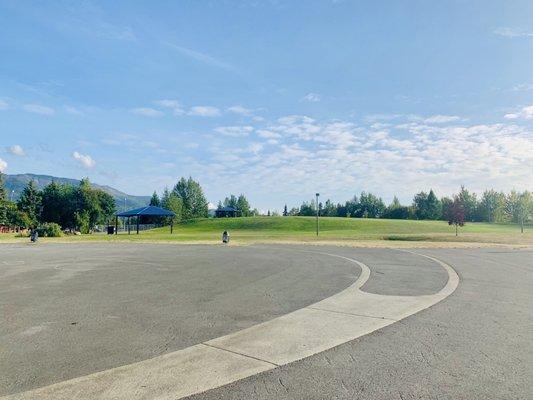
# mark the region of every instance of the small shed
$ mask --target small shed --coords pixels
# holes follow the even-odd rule
[[[241,215],[241,211],[233,207],[224,207],[217,209],[215,212],[215,216],[216,218],[235,217],[240,217]]]
[[[140,216],[153,216],[174,217],[175,213],[171,211],[158,207],[154,206],[146,206],[140,208],[134,209],[116,214],[115,223],[115,234],[118,234],[118,217],[128,218],[136,217],[136,231],[138,235],[139,233]],[[173,225],[171,222],[170,226],[171,234],[173,231]]]

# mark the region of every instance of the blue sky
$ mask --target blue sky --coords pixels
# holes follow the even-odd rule
[[[533,189],[533,2],[529,1],[241,1],[188,1],[43,2],[0,1],[0,170],[6,173],[38,173],[77,178],[87,176],[94,182],[110,185],[132,194],[146,194],[172,186],[180,176],[191,176],[200,181],[213,204],[230,193],[245,193],[258,209],[281,209],[311,198],[316,191],[335,201],[343,201],[363,190],[371,191],[390,201],[395,193],[406,204],[417,190],[434,188],[439,196],[452,194],[462,183],[476,191],[492,187],[499,189]]]

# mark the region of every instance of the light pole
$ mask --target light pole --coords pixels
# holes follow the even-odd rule
[[[15,190],[13,189],[11,192],[10,200],[12,203],[13,199]]]
[[[316,194],[316,234],[318,238],[319,232],[319,195],[321,194],[317,193]]]

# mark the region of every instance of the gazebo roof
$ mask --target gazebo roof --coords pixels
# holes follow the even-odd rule
[[[230,212],[240,211],[239,210],[233,207],[229,207],[230,206],[226,207],[223,207],[219,209],[215,210],[217,211]]]
[[[146,206],[140,208],[134,209],[116,214],[117,217],[122,217],[143,216],[175,216],[175,213],[171,211],[159,207],[153,206]]]

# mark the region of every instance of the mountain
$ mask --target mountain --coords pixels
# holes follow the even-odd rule
[[[15,174],[13,175],[4,175],[6,192],[7,192],[9,196],[13,195],[13,200],[17,200],[20,196],[22,191],[29,181],[33,179],[39,189],[43,189],[47,185],[53,181],[62,184],[67,184],[75,186],[79,186],[80,180],[67,178],[56,177],[47,175],[25,174]],[[124,199],[126,199],[126,209],[132,209],[148,205],[150,201],[150,196],[135,196],[127,194],[109,186],[96,184],[91,182],[91,186],[102,190],[114,197],[117,206],[117,210],[121,211],[124,210]]]

